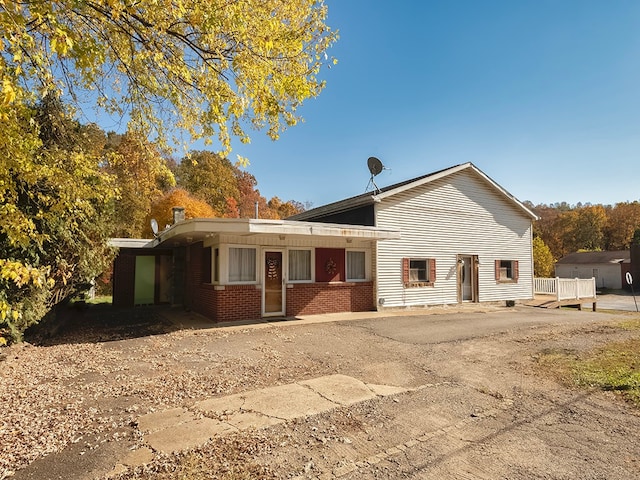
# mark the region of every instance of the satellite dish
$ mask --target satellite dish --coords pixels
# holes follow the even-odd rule
[[[155,237],[158,233],[158,224],[156,220],[157,219],[152,218],[150,222],[151,228],[154,235]]]
[[[374,157],[369,157],[367,161],[367,164],[370,172],[372,176],[375,176],[381,173],[384,168],[383,164],[382,163],[378,158]]]
[[[374,180],[374,177],[379,174],[386,169],[382,163],[378,158],[374,157],[369,157],[367,161],[368,168],[370,172],[371,176],[369,182],[365,191],[368,191],[369,185],[373,185],[376,194],[380,192],[380,191]]]

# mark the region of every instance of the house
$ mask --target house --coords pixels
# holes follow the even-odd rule
[[[282,220],[206,218],[178,221],[151,240],[112,239],[112,245],[119,248],[113,271],[113,305],[121,307],[161,304],[182,305],[217,321],[226,321],[336,312],[372,310],[374,304],[371,262],[377,242],[400,237],[398,232],[371,227],[338,225]]]
[[[376,308],[401,307],[468,302],[483,302],[531,299],[533,295],[532,224],[537,217],[533,212],[471,163],[465,163],[348,199],[310,210],[291,217],[297,220],[368,225],[401,232],[400,238],[378,243],[374,258],[375,286]]]
[[[619,289],[626,287],[625,274],[630,271],[631,264],[630,251],[592,251],[590,252],[580,252],[572,253],[562,258],[556,262],[555,269],[555,276],[562,278],[595,278],[597,288]]]
[[[162,303],[182,305],[218,321],[253,319],[264,317],[369,310],[467,302],[516,301],[533,298],[532,222],[536,217],[530,210],[471,163],[466,163],[307,211],[284,220],[234,219],[197,219],[178,221],[149,241],[113,240],[121,249],[114,265],[114,305],[126,306]]]

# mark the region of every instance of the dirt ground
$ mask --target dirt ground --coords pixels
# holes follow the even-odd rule
[[[549,352],[579,352],[615,340],[640,336],[640,330],[624,330],[617,325],[637,314],[555,311],[518,307],[496,308],[489,311],[416,314],[324,323],[290,324],[286,322],[222,329],[176,327],[162,310],[140,310],[127,314],[110,310],[77,313],[73,322],[58,337],[4,349],[0,357],[0,478],[31,479],[156,478],[329,478],[362,479],[384,478],[529,479],[640,479],[640,413],[611,393],[566,388],[538,364],[539,355]],[[228,435],[187,453],[156,456],[146,465],[114,473],[113,467],[136,448],[145,447],[135,420],[143,414],[173,407],[189,408],[204,399],[334,374],[348,375],[369,383],[412,388],[409,392],[368,401],[264,429]]]

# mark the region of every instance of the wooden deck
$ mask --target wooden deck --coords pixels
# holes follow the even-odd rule
[[[577,306],[579,310],[582,310],[582,304],[592,304],[592,311],[596,311],[597,297],[591,297],[576,299],[557,300],[556,295],[548,295],[536,294],[534,298],[522,303],[525,305],[542,308],[559,308],[563,306]]]

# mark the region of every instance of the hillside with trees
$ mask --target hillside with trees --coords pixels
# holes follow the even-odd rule
[[[534,205],[530,202],[524,203],[540,217],[534,224],[534,237],[540,240],[534,242],[534,257],[540,258],[536,264],[536,275],[547,276],[553,272],[548,269],[549,257],[541,254],[541,249],[547,248],[554,261],[572,252],[585,251],[603,251],[628,250],[633,242],[634,234],[640,227],[640,201],[629,201],[608,205],[577,204],[572,206],[564,202],[559,203]]]

